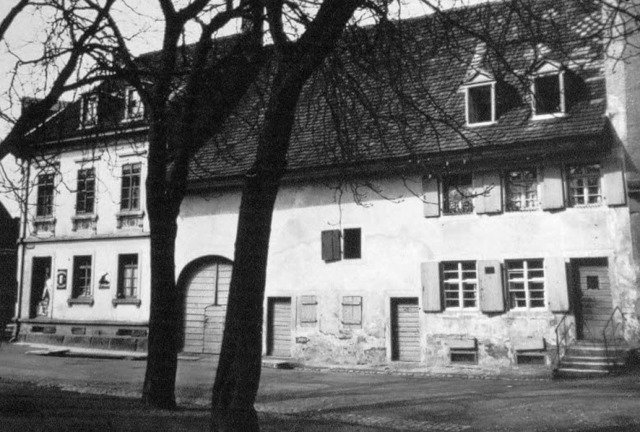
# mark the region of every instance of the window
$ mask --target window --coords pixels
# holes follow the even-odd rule
[[[506,207],[507,211],[515,211],[534,210],[539,208],[538,194],[537,190],[538,188],[537,171],[534,167],[529,169],[525,169],[510,171],[506,173],[506,194],[507,198]]]
[[[448,176],[443,179],[443,195],[444,193],[443,213],[447,215],[473,213],[473,204],[472,197],[473,195],[471,174],[460,174]]]
[[[299,314],[300,318],[300,324],[303,326],[314,326],[317,321],[317,301],[316,296],[301,296],[300,301],[300,310]]]
[[[466,88],[467,123],[470,125],[488,123],[495,121],[495,107],[494,84],[484,84]]]
[[[349,228],[351,229],[337,230],[330,230],[322,231],[321,235],[322,251],[322,259],[326,262],[338,261],[342,259],[360,259],[362,255],[361,238],[361,228]]]
[[[91,127],[97,125],[98,119],[98,95],[94,94],[90,95],[87,95],[82,98],[81,107],[81,126],[86,127]]]
[[[83,169],[78,171],[76,206],[76,214],[92,214],[94,211],[95,189],[95,173],[93,168]]]
[[[124,119],[129,121],[134,120],[140,119],[144,117],[144,109],[140,95],[135,89],[131,88],[127,88],[125,91],[125,108]]]
[[[92,256],[75,256],[73,259],[73,275],[72,298],[87,297],[91,297],[92,261]]]
[[[477,288],[478,284],[477,279],[476,263],[472,261],[464,262],[447,262],[443,263],[443,286],[445,301],[445,308],[450,309],[464,309],[477,307]]]
[[[54,182],[55,174],[50,173],[48,174],[40,174],[38,177],[37,201],[36,216],[43,217],[52,216],[53,212],[54,186]]]
[[[124,255],[119,255],[118,285],[117,292],[117,297],[120,299],[133,299],[138,297],[139,274],[138,259],[138,254],[126,254]]]
[[[533,81],[533,108],[535,116],[549,116],[565,113],[564,88],[564,72],[557,70],[556,72],[548,73],[535,77]]]
[[[518,309],[541,308],[545,306],[543,259],[536,259],[534,260],[520,260],[507,262],[507,276],[510,302],[511,308]]]
[[[343,234],[344,251],[343,255],[344,259],[357,259],[361,258],[361,228],[353,228],[351,229],[344,229]]]
[[[568,183],[570,204],[574,206],[585,205],[596,205],[601,203],[600,176],[600,164],[591,164],[589,165],[575,165],[567,167]]]
[[[362,322],[362,297],[358,296],[345,296],[342,300],[342,323],[347,326],[361,326]]]
[[[141,163],[136,163],[134,164],[125,164],[122,169],[121,198],[121,211],[129,211],[138,210],[140,207],[140,181]]]

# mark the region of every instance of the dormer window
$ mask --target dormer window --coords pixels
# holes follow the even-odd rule
[[[537,70],[533,78],[532,91],[532,106],[534,118],[548,118],[564,114],[566,112],[565,101],[565,93],[564,72],[558,63],[547,61],[542,64]]]
[[[466,102],[466,123],[473,126],[490,124],[496,122],[495,93],[495,81],[491,75],[485,72],[480,71],[475,74],[464,86]]]
[[[128,121],[138,120],[144,117],[144,109],[140,95],[137,90],[129,86],[125,91],[125,105],[124,120]]]
[[[81,123],[82,127],[91,127],[97,125],[98,119],[98,94],[91,94],[83,97],[81,105]]]

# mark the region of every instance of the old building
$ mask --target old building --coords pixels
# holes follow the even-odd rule
[[[500,7],[458,9],[457,18],[471,22],[495,19],[495,28],[505,27],[509,42],[500,51],[471,34],[457,33],[457,51],[440,41],[435,17],[404,22],[402,53],[413,62],[391,81],[360,71],[348,59],[339,79],[354,74],[375,116],[363,115],[363,103],[349,110],[328,92],[317,91],[326,83],[319,76],[308,86],[301,101],[289,153],[289,171],[281,187],[273,218],[265,303],[264,354],[319,363],[378,364],[402,360],[431,366],[464,364],[499,369],[527,364],[550,365],[559,345],[563,352],[577,340],[638,343],[640,295],[634,258],[636,228],[635,188],[628,187],[624,176],[636,171],[638,132],[626,118],[637,110],[637,61],[614,67],[600,33],[593,33],[595,9],[575,9],[563,4],[548,9],[557,26],[549,41],[527,39],[526,32],[500,18]],[[71,124],[60,139],[35,138],[44,157],[31,160],[29,231],[24,239],[19,313],[22,339],[143,349],[149,303],[148,228],[144,213],[145,129],[136,93],[125,88],[93,93],[64,109],[51,121]],[[219,350],[230,278],[242,180],[253,159],[256,120],[261,114],[259,91],[250,93],[225,130],[200,151],[192,166],[188,194],[180,213],[176,257],[178,284],[185,294],[184,351],[215,354]],[[39,306],[46,286],[51,292],[49,309]],[[354,35],[361,48],[367,46],[369,32]],[[401,103],[400,92],[412,102]]]

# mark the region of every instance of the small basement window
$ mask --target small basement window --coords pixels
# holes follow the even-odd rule
[[[450,348],[449,354],[451,363],[462,364],[477,364],[478,362],[477,350],[473,349],[464,349]]]
[[[546,358],[547,358],[545,354],[540,352],[521,352],[516,354],[516,364],[520,366],[546,366]]]

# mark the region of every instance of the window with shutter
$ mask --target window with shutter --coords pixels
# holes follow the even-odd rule
[[[487,260],[485,261],[478,261],[477,265],[478,269],[478,278],[480,297],[480,307],[483,312],[488,313],[499,313],[505,311],[505,306],[504,293],[501,262],[494,260]]]
[[[546,280],[546,289],[548,300],[549,309],[554,312],[565,312],[569,310],[569,296],[567,279],[566,264],[564,258],[560,257],[553,257],[544,259],[544,268]]]
[[[347,326],[357,327],[362,325],[362,296],[344,296],[342,300],[342,323]]]

